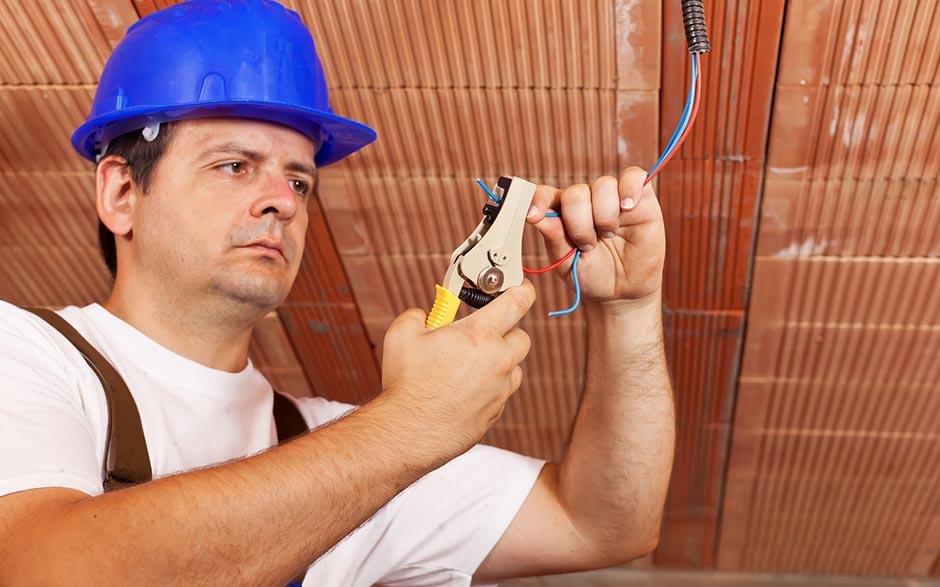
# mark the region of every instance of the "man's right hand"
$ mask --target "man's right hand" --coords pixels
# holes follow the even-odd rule
[[[463,319],[441,328],[429,331],[425,326],[426,313],[419,309],[407,310],[392,322],[385,336],[382,371],[383,399],[403,407],[412,425],[429,435],[433,445],[445,454],[436,455],[445,461],[462,453],[477,443],[502,413],[506,402],[522,383],[522,370],[519,365],[529,352],[531,342],[528,335],[516,325],[532,306],[536,296],[532,285],[527,279],[522,286],[510,288],[482,309]]]

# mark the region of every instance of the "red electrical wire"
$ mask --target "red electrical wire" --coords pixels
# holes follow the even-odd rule
[[[546,267],[539,269],[530,269],[523,266],[523,272],[527,274],[542,274],[553,270],[562,264],[574,255],[577,249],[572,248],[567,254],[557,261]]]
[[[643,184],[644,188],[662,170],[678,151],[681,146],[688,135],[694,123],[698,113],[701,89],[701,82],[702,76],[700,72],[696,80],[695,94],[693,100],[693,108],[686,128],[673,149],[654,172],[647,177]],[[572,248],[565,256],[549,266],[541,269],[529,269],[523,266],[524,273],[529,274],[541,274],[555,269],[571,257],[575,252],[577,248]],[[698,60],[700,55],[694,54],[693,59]]]
[[[681,146],[688,135],[696,119],[698,113],[699,107],[701,88],[701,82],[702,76],[699,74],[696,81],[695,96],[693,102],[693,107],[689,121],[687,126],[677,143],[675,148],[670,153],[654,173],[648,176],[643,185],[647,185],[668,163],[671,159],[678,151]],[[699,57],[697,54],[692,57],[698,61]]]

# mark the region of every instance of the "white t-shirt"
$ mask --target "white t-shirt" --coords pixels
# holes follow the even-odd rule
[[[406,585],[469,585],[473,573],[510,524],[534,483],[544,462],[481,444],[416,482],[314,564],[306,576],[305,585],[331,586]],[[95,303],[84,308],[70,307],[59,312],[111,362],[127,383],[138,406],[155,478],[254,454],[276,444],[270,383],[250,364],[238,374],[214,370],[175,354]],[[40,318],[0,301],[0,495],[40,487],[67,487],[93,495],[102,493],[103,458],[108,412],[100,382],[75,348]],[[352,406],[317,398],[296,400],[311,429],[344,415]]]

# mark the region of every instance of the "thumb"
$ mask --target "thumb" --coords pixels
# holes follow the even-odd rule
[[[515,327],[516,325],[529,310],[535,301],[536,293],[531,281],[525,279],[522,285],[509,288],[484,307],[462,320],[465,324],[502,336]]]

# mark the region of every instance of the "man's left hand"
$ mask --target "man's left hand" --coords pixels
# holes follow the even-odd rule
[[[660,292],[665,254],[665,234],[661,208],[651,185],[643,186],[648,172],[636,167],[624,169],[618,178],[603,175],[590,184],[576,184],[563,189],[542,185],[537,188],[527,220],[538,229],[544,240],[551,259],[559,259],[575,246],[582,251],[578,272],[583,299],[616,306],[620,301],[643,300]],[[573,286],[571,268],[572,258],[559,268],[569,286]],[[544,217],[547,211],[558,211],[561,217]]]

